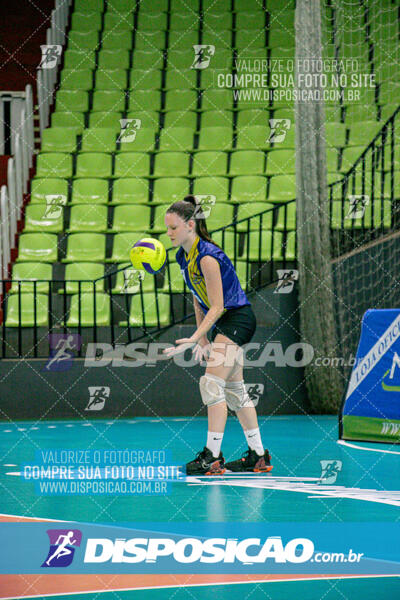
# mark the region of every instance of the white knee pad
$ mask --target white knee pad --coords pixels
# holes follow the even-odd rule
[[[230,410],[237,412],[242,408],[249,407],[254,407],[254,403],[250,398],[247,392],[245,387],[244,380],[239,381],[227,381],[225,387],[225,394],[227,405]]]
[[[200,377],[199,383],[201,395],[203,403],[207,406],[211,406],[219,403],[225,400],[225,392],[224,394],[225,381],[221,378],[212,374],[207,374]]]

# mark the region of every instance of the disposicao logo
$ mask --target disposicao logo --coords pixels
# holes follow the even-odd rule
[[[49,535],[50,546],[48,554],[44,562],[41,566],[44,567],[67,567],[72,563],[76,547],[80,546],[82,538],[82,531],[75,529],[52,529],[47,531],[48,537]]]

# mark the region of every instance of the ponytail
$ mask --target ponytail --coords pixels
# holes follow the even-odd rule
[[[195,195],[188,195],[184,197],[183,201],[178,201],[174,203],[167,209],[166,213],[174,213],[181,217],[185,221],[192,219],[195,221],[195,232],[201,238],[219,247],[219,245],[211,238],[206,225],[206,220],[202,211],[201,204],[197,202]]]

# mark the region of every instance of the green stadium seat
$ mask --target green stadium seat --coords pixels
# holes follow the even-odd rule
[[[155,180],[153,194],[153,203],[169,205],[176,201],[181,200],[189,193],[189,180],[184,178],[174,177],[163,177]]]
[[[129,111],[147,111],[150,106],[153,112],[155,110],[160,110],[161,106],[161,93],[156,89],[139,89],[130,91],[129,106]],[[131,83],[132,86],[132,80]]]
[[[169,46],[168,46],[170,50],[185,50],[190,49],[195,45],[199,43],[199,32],[195,30],[183,31],[174,31],[170,30],[169,35]]]
[[[147,13],[140,10],[139,16],[138,26],[141,31],[161,31],[167,29],[167,16],[166,12]],[[171,14],[171,19],[173,16]]]
[[[140,119],[141,123],[141,128],[148,129],[153,129],[156,133],[158,130],[159,116],[158,112],[151,110],[151,111],[135,109],[136,110],[130,110],[127,114],[127,119]]]
[[[114,91],[119,89],[120,90],[126,89],[127,85],[127,71],[121,68],[107,69],[102,69],[96,70],[95,83],[95,90],[110,90]]]
[[[294,174],[292,175],[278,175],[274,176],[270,179],[269,186],[268,202],[285,202],[296,198],[296,178]]]
[[[72,176],[72,157],[70,154],[62,153],[40,153],[37,158],[36,177],[48,177],[53,178],[57,177],[64,178],[68,178]]]
[[[235,45],[239,50],[244,51],[251,49],[265,48],[267,44],[266,45],[265,29],[261,28],[255,30],[236,30],[236,38]],[[274,30],[270,30],[269,34],[271,39],[271,33],[274,33]],[[275,43],[276,44],[269,44],[271,45],[283,45]],[[285,31],[286,37],[290,37]]]
[[[134,327],[164,327],[169,325],[171,320],[170,311],[170,299],[169,295],[161,293],[155,294],[148,292],[143,294],[144,316],[142,312],[142,300],[140,294],[132,295],[129,319],[129,326]],[[158,314],[157,311],[157,305],[158,307]]]
[[[98,66],[99,70],[122,69],[128,69],[130,65],[129,51],[124,49],[119,50],[114,48],[113,50],[101,50],[98,55]]]
[[[225,89],[205,89],[201,95],[201,110],[229,110],[233,109],[233,98],[232,91]],[[204,74],[202,72],[202,77]]]
[[[124,262],[129,259],[129,253],[131,249],[136,242],[142,238],[147,236],[146,232],[126,232],[115,234],[113,240],[113,245],[112,254],[111,258],[106,261],[108,262],[119,263]]]
[[[269,124],[269,112],[263,108],[254,109],[243,109],[238,111],[237,120],[237,128],[239,132],[242,128],[246,128],[250,126],[261,126],[265,129]]]
[[[133,58],[133,68],[142,70],[155,69],[162,69],[164,61],[164,51],[157,49],[153,49],[143,50],[139,49],[134,51]]]
[[[46,196],[53,195],[61,195],[68,199],[68,182],[63,179],[40,178],[38,179],[33,179],[31,185],[30,204],[46,204],[47,202]]]
[[[293,59],[294,57],[295,39],[294,20],[293,25],[291,31],[287,28],[280,28],[278,27],[270,28],[268,38],[268,45],[270,48],[283,47],[291,47],[293,50]],[[280,18],[277,18],[278,23]]]
[[[201,119],[201,129],[206,128],[221,127],[228,128],[232,131],[232,112],[224,110],[225,111],[210,111],[212,110],[202,112]],[[209,133],[212,134],[212,132]]]
[[[88,69],[62,69],[61,73],[60,88],[64,90],[79,90],[83,91],[91,89],[93,84],[93,74],[92,70]]]
[[[230,0],[220,0],[216,3],[212,0],[203,0],[202,6],[203,12],[207,15],[213,14],[218,15],[231,11],[231,4]],[[237,1],[237,6],[235,6],[236,10],[240,9],[241,4]]]
[[[291,230],[296,230],[296,202],[290,202],[279,208],[277,221],[275,225],[275,229],[280,231]]]
[[[226,126],[224,127],[207,127],[200,130],[198,150],[230,150],[232,147],[232,128]]]
[[[98,127],[98,128],[87,129],[83,132],[81,144],[81,152],[114,152],[116,145],[116,134],[115,130],[107,128],[102,128]]]
[[[67,244],[67,250],[66,257],[62,262],[104,262],[105,258],[106,244],[106,238],[104,234],[96,233],[72,233],[68,235]]]
[[[245,175],[250,174],[259,175],[264,173],[264,165],[265,161],[264,152],[253,150],[238,150],[240,151],[233,152],[231,156],[230,171],[229,170],[230,175]]]
[[[266,174],[271,175],[291,173],[295,173],[295,151],[291,149],[279,150],[281,149],[277,149],[267,153],[267,163]]]
[[[189,127],[195,132],[197,128],[197,113],[193,111],[169,111],[165,113],[164,128],[173,127]]]
[[[219,31],[224,30],[233,30],[232,21],[233,16],[231,11],[226,12],[222,12],[218,14],[213,14],[209,12],[205,13],[203,17],[203,31],[208,35],[217,32],[219,36]],[[219,37],[218,38],[218,44],[220,44]]]
[[[370,202],[366,205],[363,217],[355,219],[349,216],[349,206],[348,202],[343,208],[343,221],[342,218],[342,201],[334,201],[332,204],[332,218],[331,225],[333,229],[360,229],[365,228],[369,229],[382,227],[387,228],[391,228],[391,204],[389,200],[375,200],[374,202]]]
[[[93,293],[87,293],[72,295],[69,316],[67,323],[67,327],[77,327],[110,326],[110,299],[108,295],[98,291],[95,296]]]
[[[236,237],[233,229],[227,229],[213,233],[212,234],[212,238],[224,251],[233,262],[235,255],[235,243]],[[238,245],[236,245],[236,258],[238,258]]]
[[[130,152],[134,151],[139,152],[149,152],[153,151],[155,143],[155,130],[152,128],[145,128],[141,127],[136,130],[135,138],[131,140],[124,141],[123,137],[121,138],[119,146],[119,152]]]
[[[154,222],[150,232],[155,233],[166,233],[166,227],[164,219],[166,211],[168,207],[168,204],[163,205],[161,204],[155,207],[154,214]],[[184,199],[182,197],[178,199]]]
[[[183,151],[192,150],[194,141],[192,129],[185,127],[173,127],[169,128],[164,128],[161,132],[159,149],[162,151]]]
[[[235,2],[235,10],[238,12],[251,12],[257,16],[259,19],[264,12],[262,3],[257,0],[246,0],[246,3]],[[270,10],[273,5],[272,0],[268,0],[268,10]],[[285,3],[285,11],[290,8],[290,2]],[[222,6],[229,5],[229,1],[225,0],[223,4],[222,2]],[[281,2],[279,6],[279,11],[282,11],[282,7]],[[207,0],[207,4],[212,4],[212,0]],[[219,2],[218,7],[219,9]]]
[[[170,262],[169,267],[169,273],[168,270],[168,264],[165,268],[164,275],[165,273],[164,284],[162,290],[165,293],[178,293],[183,294],[186,288],[187,293],[189,291],[182,276],[179,264]]]
[[[80,177],[88,178],[95,177],[101,177],[106,178],[111,176],[112,168],[112,159],[110,154],[98,152],[86,152],[78,154],[77,159],[75,177],[79,178]]]
[[[352,168],[356,161],[365,150],[366,146],[361,145],[357,146],[348,147],[344,148],[342,155],[340,171],[343,173],[348,171]],[[366,170],[370,170],[372,165],[371,164],[371,154],[369,151],[365,164]],[[361,164],[359,168],[361,169]]]
[[[166,177],[172,174],[175,176],[188,176],[189,170],[189,155],[184,152],[160,152],[155,156],[154,177]]]
[[[155,90],[160,90],[162,86],[162,71],[159,69],[144,69],[136,68],[130,70],[130,93],[132,96],[135,91],[150,91],[154,93]],[[161,97],[159,93],[156,104],[159,111]]]
[[[21,262],[13,265],[12,274],[12,286],[9,293],[27,293],[41,293],[46,294],[51,291],[51,285],[47,282],[51,282],[52,278],[52,265],[45,263],[28,263]],[[32,283],[36,280],[36,284]]]
[[[45,129],[42,133],[41,144],[41,152],[74,152],[76,147],[76,128],[63,128],[53,127]]]
[[[193,158],[192,174],[195,176],[224,175],[227,173],[227,154],[223,152],[203,151],[201,152],[196,152]]]
[[[197,177],[194,181],[193,193],[196,195],[206,195],[211,194],[215,196],[217,202],[227,202],[229,198],[229,182],[228,178],[224,177],[220,177]]]
[[[166,43],[164,31],[143,31],[139,29],[136,31],[135,42],[135,50],[152,50],[157,49],[161,51],[165,48]]]
[[[227,91],[231,97],[231,102],[222,108],[228,109],[232,108],[232,103],[233,97],[232,90],[228,89],[223,89],[220,81],[222,76],[226,73],[230,73],[232,61],[232,53],[227,51],[222,50],[223,55],[220,58],[218,52],[219,61],[218,59],[219,67],[214,60],[211,65],[211,66],[201,72],[201,83],[200,87],[207,92],[218,91]],[[211,106],[210,109],[216,109],[216,106]]]
[[[149,192],[147,179],[133,178],[116,179],[113,184],[112,204],[144,204],[148,202]]]
[[[115,132],[119,132],[121,129],[121,114],[116,112],[104,111],[99,111],[95,112],[91,112],[89,119],[89,127],[92,128],[113,129]]]
[[[266,182],[267,184],[267,179],[262,176],[240,176],[234,178],[232,184],[231,201],[237,203],[247,203],[253,201],[261,202],[266,201],[267,191]]]
[[[250,12],[236,12],[236,30],[260,30],[260,26],[262,22],[259,21],[257,12],[257,17],[256,19],[254,13]],[[265,20],[264,23],[265,25]]]
[[[113,12],[109,10],[104,14],[104,32],[120,30],[132,30],[134,26],[134,12]]]
[[[86,12],[82,13],[74,11],[72,15],[71,25],[71,29],[75,31],[92,31],[101,29],[101,12]]]
[[[73,185],[71,203],[74,204],[108,204],[108,181],[104,179],[90,178],[86,178],[84,179],[80,179],[74,180]]]
[[[68,49],[64,55],[64,69],[89,69],[93,70],[96,66],[95,61],[95,51]]]
[[[57,206],[51,207],[51,205],[39,204],[34,204],[26,206],[25,217],[25,223],[24,232],[39,232],[58,233],[63,230],[63,206]]]
[[[191,4],[190,6],[191,10],[184,12],[180,12],[172,10],[170,17],[170,29],[174,31],[181,31],[198,30],[200,23],[200,16],[196,13],[196,9],[193,9]]]
[[[71,207],[69,229],[66,231],[73,232],[94,232],[101,233],[107,231],[107,219],[108,209],[106,205],[94,204],[93,205],[87,204],[78,205],[78,204]]]
[[[81,133],[85,127],[84,116],[83,112],[67,111],[57,111],[52,114],[51,119],[52,127],[63,128],[67,128],[71,130],[71,132],[73,127],[77,134]]]
[[[108,11],[113,11],[117,13],[124,12],[133,12],[136,8],[136,0],[110,0],[107,5]]]
[[[188,49],[173,49],[169,48],[167,54],[168,56],[167,69],[178,70],[184,69],[188,69],[191,65],[194,59],[193,47],[192,49],[191,45]]]
[[[65,276],[64,278],[66,282],[65,289],[65,294],[77,294],[87,292],[95,293],[94,291],[100,292],[104,291],[104,279],[101,279],[94,284],[93,282],[97,279],[104,277],[105,268],[103,264],[86,262],[78,262],[76,263],[67,264],[65,268]],[[64,293],[64,288],[61,288],[60,293]]]
[[[290,231],[287,235],[286,242],[283,247],[284,257],[287,260],[292,261],[296,260],[296,231]]]
[[[115,161],[114,177],[119,178],[130,178],[138,176],[140,177],[145,176],[149,176],[150,170],[150,159],[149,154],[137,152],[125,152],[117,154]]]
[[[185,90],[197,87],[197,70],[188,68],[181,70],[176,70],[170,67],[166,72],[166,76],[165,89],[169,90],[172,89],[176,89]]]
[[[339,123],[325,123],[326,139],[326,143],[327,147],[342,147],[346,146],[346,125]]]
[[[269,135],[269,127],[264,126],[253,125],[255,126],[249,126],[238,129],[238,133],[236,147],[238,150],[251,149],[261,149],[265,148],[270,147],[270,143],[266,141]]]
[[[260,230],[260,226],[262,230],[269,230],[273,228],[273,219],[274,213],[273,209],[275,205],[264,202],[253,202],[249,203],[241,203],[238,208],[237,217],[237,221],[251,217],[259,213],[262,213],[266,210],[271,209],[261,216],[252,218],[248,221],[244,221],[236,225],[236,230],[245,232],[249,230]]]
[[[17,261],[28,262],[45,262],[52,263],[57,261],[58,252],[57,243],[57,235],[49,233],[24,233],[20,235],[19,240],[18,254]]]
[[[345,122],[348,127],[352,128],[353,124],[362,121],[376,121],[377,117],[377,107],[375,104],[371,105],[354,104],[346,106],[345,114]]]
[[[328,172],[337,172],[338,170],[339,152],[337,148],[327,148],[326,153],[326,160],[327,168]]]
[[[48,303],[48,295],[39,293],[35,295],[32,293],[26,293],[22,294],[13,294],[9,295],[7,300],[6,319],[5,323],[6,327],[32,327],[36,326],[47,327],[49,314]]]
[[[93,103],[92,110],[94,111],[107,112],[105,111],[119,112],[123,112],[125,109],[125,97],[124,93],[119,90],[105,90],[97,89],[93,94]]]
[[[210,206],[209,214],[206,218],[206,223],[208,231],[212,231],[230,224],[233,222],[233,205],[229,203],[223,202],[216,202],[214,205]]]
[[[216,53],[211,58],[211,64],[213,68],[226,68],[231,61],[224,63],[219,55],[221,51],[227,51],[231,56],[232,50],[231,51],[232,43],[232,30],[227,28],[222,28],[213,29],[212,26],[204,24],[202,35],[203,43],[211,43],[217,41]]]
[[[59,90],[56,95],[56,111],[79,111],[84,112],[88,110],[89,104],[88,94],[86,91],[76,90]]]
[[[68,49],[79,50],[94,50],[98,47],[99,43],[99,34],[97,30],[90,31],[83,31],[71,30],[68,35]]]
[[[376,135],[383,125],[375,121],[359,121],[361,122],[352,123],[350,127],[349,145],[351,146],[368,145]]]
[[[165,110],[196,110],[197,104],[197,92],[194,90],[168,90],[166,93]]]
[[[382,156],[382,146],[380,149],[378,157],[378,169],[386,171],[390,171],[392,166],[392,160],[391,156],[392,150],[390,141],[385,144],[383,157]],[[400,171],[400,144],[395,144],[394,146],[393,163],[393,167],[395,171]],[[382,163],[382,158],[384,159]]]
[[[114,208],[113,223],[112,231],[118,233],[118,232],[133,231],[147,231],[150,227],[150,216],[151,208],[148,206],[129,204],[131,205],[118,205]]]
[[[251,286],[251,265],[246,261],[237,260],[235,267],[235,270],[242,288],[244,291],[248,291]]]
[[[107,50],[130,50],[132,46],[132,34],[130,30],[124,29],[119,29],[113,31],[111,30],[104,32],[102,38],[102,49]]]
[[[396,104],[385,104],[387,105],[383,105],[380,107],[381,111],[380,121],[382,125],[383,123],[381,122],[386,122],[394,113],[396,109],[397,111],[398,105]]]
[[[247,260],[259,262],[261,261],[282,260],[282,233],[278,231],[263,230],[260,237],[260,231],[250,231],[250,233],[246,235],[244,242],[244,248],[241,257]]]
[[[155,277],[145,277],[141,280],[138,279],[133,268],[131,263],[118,264],[118,269],[125,267],[125,271],[119,271],[117,274],[115,285],[111,292],[114,294],[140,294],[140,286],[143,292],[155,292]]]
[[[102,0],[75,0],[74,6],[74,10],[79,13],[92,12],[102,12],[104,8],[104,4]]]

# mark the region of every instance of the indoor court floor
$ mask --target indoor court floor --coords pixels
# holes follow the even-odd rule
[[[52,520],[78,523],[140,523],[145,528],[147,523],[226,523],[227,533],[230,523],[293,522],[297,523],[344,522],[390,522],[398,521],[400,501],[400,447],[392,445],[338,442],[337,417],[310,416],[259,417],[264,445],[271,451],[273,468],[270,474],[228,474],[217,477],[192,477],[170,482],[170,493],[163,495],[36,495],[34,482],[24,480],[21,474],[21,465],[34,463],[35,452],[58,449],[124,449],[167,450],[173,465],[181,465],[191,459],[204,445],[207,425],[205,418],[143,418],[115,421],[53,421],[1,423],[0,427],[1,463],[1,520]],[[387,576],[255,575],[80,575],[0,575],[0,598],[41,598],[56,597],[81,600],[190,599],[283,599],[301,596],[304,600],[367,599],[392,599],[400,597],[400,577]],[[222,448],[226,461],[236,457],[246,450],[242,430],[235,418],[229,417]]]

